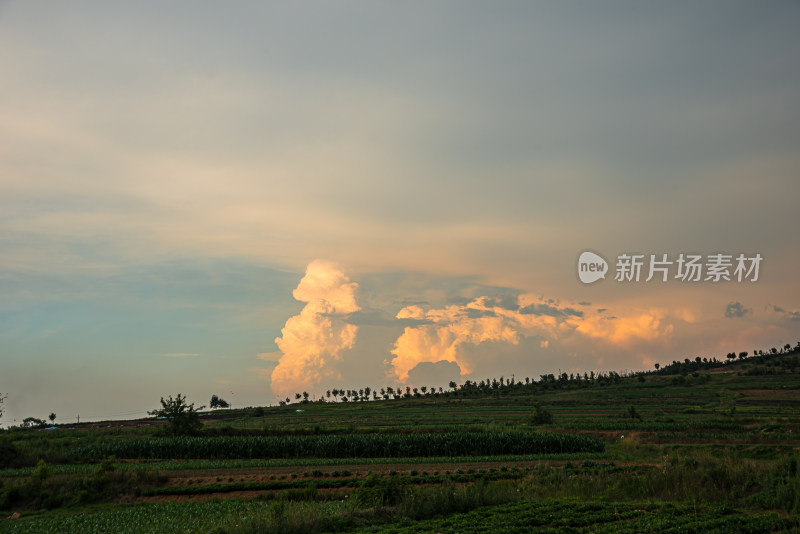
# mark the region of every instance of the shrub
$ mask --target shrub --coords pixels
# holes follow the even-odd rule
[[[540,404],[536,404],[534,408],[534,413],[531,419],[532,423],[537,425],[548,424],[553,424],[553,418],[551,413],[543,408]]]
[[[404,499],[408,492],[408,485],[395,477],[380,479],[374,474],[362,481],[360,489],[355,494],[356,501],[362,506],[367,507],[372,507],[392,505],[398,504]]]
[[[166,401],[163,397],[159,400],[163,408],[154,410],[148,412],[148,414],[161,418],[167,419],[166,432],[173,435],[188,435],[195,434],[203,426],[199,419],[199,414],[197,410],[204,408],[202,406],[195,411],[194,404],[187,404],[186,399],[179,393],[174,400],[171,395]]]

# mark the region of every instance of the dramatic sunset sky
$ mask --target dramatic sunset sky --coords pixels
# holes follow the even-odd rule
[[[2,425],[57,412],[57,422],[141,416],[164,396],[180,392],[202,405],[215,393],[237,406],[266,405],[305,390],[316,396],[334,387],[429,386],[493,377],[537,377],[544,373],[651,369],[654,363],[795,344],[800,340],[800,4],[794,1],[612,2],[342,1],[323,2],[55,2],[0,0],[0,394],[7,394]],[[614,281],[615,260],[622,253],[684,255],[762,255],[758,281],[680,281],[675,264],[667,280]],[[606,279],[586,286],[577,277],[577,256],[588,249],[611,264]]]

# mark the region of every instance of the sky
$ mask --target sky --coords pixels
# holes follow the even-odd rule
[[[621,2],[335,1],[327,2],[52,2],[0,0],[0,394],[7,394],[0,425],[56,413],[58,422],[144,416],[164,396],[182,393],[199,406],[216,394],[236,406],[270,405],[304,390],[317,399],[333,388],[429,386],[498,377],[535,378],[546,373],[652,369],[655,363],[783,346],[800,342],[800,282],[797,277],[800,182],[800,4],[791,1]],[[604,278],[583,283],[578,258],[588,250],[606,262]],[[699,255],[700,279],[681,277],[679,260]],[[644,263],[638,280],[622,267],[626,255]],[[652,260],[666,261],[666,282],[658,270],[648,282]]]

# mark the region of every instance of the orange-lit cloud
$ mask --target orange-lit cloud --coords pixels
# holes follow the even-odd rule
[[[479,345],[486,342],[498,342],[518,345],[521,339],[534,336],[557,338],[574,330],[582,312],[545,301],[531,295],[523,295],[510,299],[496,299],[486,296],[476,298],[466,304],[450,305],[440,309],[432,309],[426,312],[416,305],[404,308],[397,315],[398,319],[406,318],[426,320],[431,323],[406,328],[391,351],[394,357],[390,362],[396,379],[406,381],[410,371],[418,364],[424,362],[450,361],[458,364],[463,375],[471,374],[474,366],[463,350],[466,345]],[[546,339],[542,346],[547,347]]]
[[[625,317],[609,318],[598,315],[587,317],[578,324],[576,331],[592,338],[605,340],[616,345],[624,345],[637,341],[654,341],[660,338],[670,337],[675,327],[666,321],[664,312],[657,310],[651,310],[646,312]]]
[[[544,373],[560,368],[576,372],[600,368],[651,368],[654,362],[721,352],[709,339],[730,340],[729,319],[722,317],[722,306],[710,314],[680,302],[673,306],[649,307],[633,303],[591,303],[570,304],[528,293],[507,295],[452,296],[449,305],[430,304],[428,300],[418,300],[390,314],[381,306],[393,301],[377,299],[368,291],[364,299],[371,304],[364,309],[355,301],[359,285],[351,281],[337,264],[317,260],[312,262],[292,295],[306,306],[296,315],[289,318],[276,341],[279,351],[259,355],[263,360],[278,361],[270,376],[273,392],[281,399],[305,391],[317,395],[337,384],[382,383],[432,386],[453,379],[482,378],[498,374]],[[753,323],[747,332],[742,331],[739,346],[759,346],[759,339],[780,337]]]
[[[345,322],[340,316],[360,310],[355,299],[356,283],[351,282],[335,263],[320,260],[316,260],[308,265],[305,275],[293,293],[294,297],[306,304],[299,314],[289,318],[281,331],[282,336],[275,339],[281,354],[278,364],[271,374],[271,387],[274,394],[281,398],[292,395],[297,392],[318,390],[326,384],[342,378],[336,364],[341,360],[341,352],[354,346],[358,327]]]
[[[486,296],[478,297],[467,303],[425,311],[417,305],[404,308],[396,317],[426,320],[430,323],[406,328],[395,344],[392,353],[395,357],[390,362],[396,379],[403,381],[408,379],[409,371],[422,362],[450,361],[458,364],[463,376],[472,373],[476,363],[469,348],[488,342],[496,342],[519,346],[522,340],[538,337],[537,346],[546,350],[555,343],[579,339],[584,336],[628,350],[639,343],[653,344],[670,339],[675,328],[663,310],[649,310],[625,316],[609,317],[602,313],[578,310],[538,296],[523,294],[515,298],[502,300]]]

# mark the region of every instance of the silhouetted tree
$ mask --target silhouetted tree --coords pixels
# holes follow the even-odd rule
[[[228,402],[221,398],[216,395],[212,395],[209,406],[211,409],[222,408],[229,408],[230,406]]]
[[[162,407],[148,412],[149,415],[167,419],[166,432],[175,435],[188,435],[196,433],[203,426],[199,419],[199,415],[198,410],[205,408],[201,406],[196,410],[193,403],[188,405],[185,398],[179,393],[174,400],[171,395],[166,401],[163,397],[160,400]]]
[[[27,417],[23,419],[22,426],[24,428],[37,427],[41,427],[45,425],[45,421],[34,417]]]

